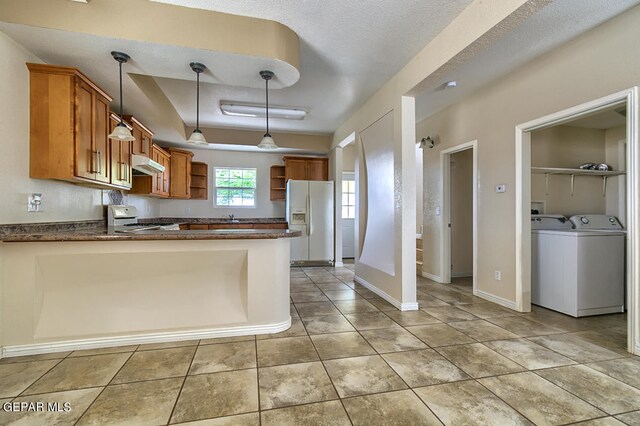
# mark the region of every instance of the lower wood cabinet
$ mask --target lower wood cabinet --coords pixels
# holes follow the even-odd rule
[[[228,229],[288,229],[288,223],[218,223],[216,224],[184,224],[180,225],[180,230],[205,230]]]

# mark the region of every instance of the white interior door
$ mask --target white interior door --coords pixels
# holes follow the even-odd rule
[[[355,189],[355,173],[344,173],[343,177],[342,186],[342,250],[343,258],[355,258],[355,202],[356,198]]]

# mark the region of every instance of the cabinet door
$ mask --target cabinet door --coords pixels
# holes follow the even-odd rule
[[[147,131],[142,130],[141,133],[141,155],[143,155],[149,157],[151,156],[151,152],[152,140],[151,135],[146,132]]]
[[[95,171],[97,167],[97,159],[93,147],[93,112],[94,92],[91,87],[82,82],[76,84],[77,100],[75,114],[76,138],[76,164],[75,176],[91,179],[95,179]]]
[[[285,159],[285,176],[286,180],[307,180],[307,161],[298,159]]]
[[[151,190],[152,194],[160,194],[162,191],[162,177],[164,173],[156,173],[151,178],[152,186]],[[161,160],[159,151],[154,147],[152,149],[151,159],[157,163],[162,164],[162,160]]]
[[[307,180],[315,180],[324,181],[328,180],[328,165],[327,160],[323,159],[309,159],[307,162]]]
[[[170,168],[170,196],[173,198],[190,198],[190,176],[191,172],[190,168],[191,160],[190,162],[191,156],[182,152],[171,151]]]
[[[109,168],[110,162],[110,146],[108,136],[110,127],[109,108],[109,103],[107,99],[97,94],[94,94],[95,99],[94,104],[95,113],[94,130],[94,149],[97,160],[97,166],[95,180],[106,183],[110,183],[110,172]]]
[[[165,155],[162,156],[162,157],[165,170],[163,174],[162,173],[163,185],[163,191],[162,189],[163,195],[164,195],[168,197],[170,194],[170,157]]]
[[[132,131],[132,135],[135,139],[132,144],[132,153],[136,155],[144,155],[143,149],[142,146],[142,133],[141,129],[134,125]]]
[[[122,164],[123,174],[122,178],[122,182],[123,186],[130,188],[132,187],[132,178],[131,155],[131,141],[120,141],[120,160]]]

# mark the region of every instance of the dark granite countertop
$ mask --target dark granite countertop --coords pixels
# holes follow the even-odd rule
[[[0,239],[4,242],[51,242],[74,241],[137,241],[180,240],[211,240],[266,239],[289,238],[301,236],[301,232],[281,229],[253,229],[231,230],[185,230],[175,231],[159,230],[141,231],[133,233],[123,233],[103,228],[95,228],[93,229],[69,230],[55,230],[40,232],[20,233],[0,235]]]
[[[228,218],[195,218],[173,217],[160,217],[156,218],[139,218],[138,223],[165,223],[169,224],[173,223],[190,224],[269,224],[278,224],[287,223],[286,218],[235,218],[232,223]]]

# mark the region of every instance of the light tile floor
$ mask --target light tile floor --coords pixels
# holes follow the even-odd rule
[[[186,423],[196,425],[365,425],[568,424],[582,422],[593,425],[640,424],[640,359],[626,353],[626,316],[622,314],[576,319],[536,307],[528,314],[519,314],[473,296],[469,280],[459,280],[448,286],[418,278],[419,312],[402,312],[353,281],[353,264],[340,268],[291,268],[292,328],[276,335],[214,339],[80,351],[0,360],[0,402],[69,402],[69,412],[32,411],[14,412],[0,411],[0,424],[156,425]]]

